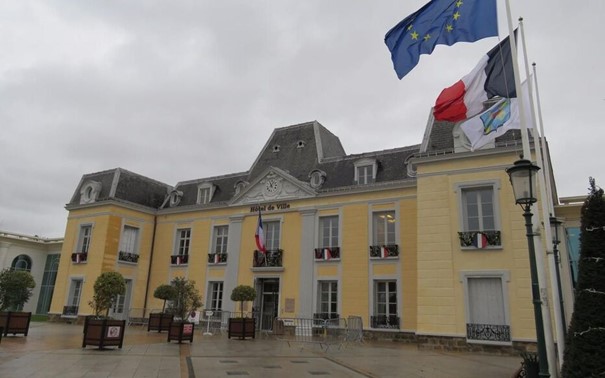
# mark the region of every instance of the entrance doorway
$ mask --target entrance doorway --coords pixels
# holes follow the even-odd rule
[[[109,316],[115,319],[122,320],[127,320],[131,294],[132,286],[132,280],[126,278],[126,289],[124,295],[118,295],[116,302],[112,308],[110,309]]]
[[[268,331],[272,330],[273,320],[278,316],[279,298],[279,278],[259,278],[256,282],[256,289],[257,293],[260,293],[255,304],[255,315],[257,318],[257,323],[261,331]]]

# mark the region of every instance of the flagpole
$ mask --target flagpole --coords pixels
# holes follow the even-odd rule
[[[565,335],[561,315],[561,303],[558,290],[554,289],[558,287],[557,278],[555,274],[556,264],[555,257],[553,251],[553,241],[550,224],[550,216],[555,213],[552,204],[552,195],[548,189],[545,177],[545,172],[550,168],[544,162],[542,151],[546,151],[542,148],[544,142],[543,133],[539,132],[535,121],[536,117],[533,99],[533,84],[530,78],[530,74],[524,30],[523,18],[519,18],[519,21],[523,51],[526,77],[530,101],[530,111],[534,134],[534,149],[536,152],[536,159],[543,168],[538,171],[538,186],[540,191],[540,195],[543,200],[541,208],[543,222],[539,221],[538,216],[536,216],[536,222],[533,223],[540,232],[539,226],[542,225],[545,238],[546,255],[548,262],[552,303],[555,321],[555,328],[557,343],[557,348],[553,350],[555,344],[552,338],[552,327],[550,314],[547,302],[543,300],[543,312],[547,345],[548,361],[556,361],[555,356],[555,351],[558,356],[558,361],[559,369],[562,365],[565,339]],[[546,272],[542,271],[544,281],[546,281]],[[542,255],[536,259],[544,260],[544,255]],[[555,370],[555,366],[551,365],[551,370]],[[542,273],[538,269],[538,277]],[[551,376],[557,376],[552,371]],[[547,296],[545,291],[542,296]],[[539,237],[536,241],[542,241]],[[544,249],[537,249],[538,252]],[[543,261],[541,266],[544,267]]]
[[[543,293],[545,273],[543,257],[543,250],[540,239],[536,237],[536,232],[533,232],[533,242],[537,253],[535,253],[535,263],[537,270],[538,287],[540,292],[540,299],[534,298],[534,311],[542,314],[536,314],[536,333],[538,350],[539,366],[539,377],[550,377],[549,360],[552,360],[555,354],[553,349],[554,345],[552,338],[552,328],[550,325],[550,312],[541,310],[547,305],[545,300],[542,300],[547,296]],[[512,23],[510,7],[510,0],[505,1],[507,14],[513,69],[518,106],[519,105],[520,127],[524,158],[531,161],[532,157],[529,143],[524,104],[523,95],[521,84],[515,36]],[[535,225],[540,224],[533,220],[531,221]],[[540,306],[537,306],[536,300],[540,301]],[[536,219],[535,211],[532,219]],[[538,324],[538,319],[540,319],[542,324]],[[542,197],[543,202],[546,197]]]
[[[559,204],[558,198],[552,198],[552,190],[551,186],[552,182],[549,158],[549,150],[546,141],[542,116],[537,74],[536,63],[532,63],[534,81],[536,92],[536,101],[539,125],[542,137],[541,142],[541,146],[543,153],[543,163],[545,168],[546,188],[549,198],[553,199],[555,202],[549,202],[550,210],[553,217],[555,216],[554,206]],[[562,283],[559,271],[564,270],[563,267],[570,266],[563,263],[563,256],[567,257],[560,250],[557,257],[554,242],[555,237],[553,240],[553,251],[555,267],[557,275],[557,285],[560,304],[560,317],[562,328],[562,338],[563,346],[567,336],[567,324],[565,314],[565,299],[561,287]],[[572,287],[571,281],[567,281],[567,288]],[[562,367],[562,357],[560,357],[560,367]]]

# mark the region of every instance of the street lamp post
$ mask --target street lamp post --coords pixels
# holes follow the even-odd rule
[[[557,287],[559,295],[561,316],[562,328],[564,331],[566,328],[565,314],[564,307],[564,302],[562,290],[560,270],[560,265],[561,261],[558,248],[558,244],[560,243],[558,232],[559,232],[559,226],[563,223],[555,217],[550,217],[549,219],[553,237],[553,251],[555,262],[555,268],[557,284]],[[564,343],[565,340],[560,340],[559,343]],[[566,337],[566,334],[562,335]]]
[[[534,309],[538,354],[539,370],[539,377],[550,377],[547,356],[541,305],[541,299],[538,278],[535,248],[533,239],[534,235],[532,221],[531,205],[537,201],[534,193],[536,186],[536,173],[540,168],[524,158],[515,162],[513,166],[506,169],[512,185],[516,203],[522,207],[524,214],[529,254],[532,294],[532,298]]]

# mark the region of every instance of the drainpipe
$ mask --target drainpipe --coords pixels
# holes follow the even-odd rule
[[[152,265],[154,249],[156,233],[157,223],[157,214],[158,213],[154,214],[154,221],[152,237],[150,256],[148,271],[146,282],[146,287],[144,301],[143,313],[143,317],[146,317],[147,304],[151,273],[151,269]]]

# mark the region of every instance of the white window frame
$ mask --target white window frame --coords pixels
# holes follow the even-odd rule
[[[500,221],[499,192],[501,187],[500,180],[490,180],[488,181],[477,181],[455,184],[454,190],[457,194],[459,206],[459,230],[464,232],[475,231],[501,231],[501,226]],[[493,194],[492,201],[494,230],[489,229],[473,230],[468,229],[468,223],[466,214],[467,212],[466,207],[465,194],[463,193],[473,190],[483,189],[485,188],[491,188]],[[484,228],[482,225],[483,220],[480,220],[480,228]]]
[[[175,243],[174,248],[173,255],[178,256],[189,255],[189,251],[191,247],[191,235],[192,229],[189,227],[181,227],[176,229],[175,236]],[[184,236],[182,232],[187,232],[188,230],[188,235]],[[181,241],[182,241],[186,244],[182,245]]]
[[[197,204],[207,204],[211,202],[214,194],[215,188],[215,186],[210,183],[203,183],[198,185],[197,190]]]
[[[317,306],[316,313],[326,313],[330,316],[333,314],[339,314],[339,300],[340,296],[339,289],[339,284],[338,280],[332,279],[325,279],[323,280],[318,280],[317,285]],[[327,301],[323,301],[324,288],[328,287],[327,293],[328,297]],[[323,307],[324,303],[328,307],[328,311],[324,311]],[[333,312],[332,307],[336,307]],[[334,295],[337,297],[333,300]],[[333,287],[335,284],[335,288]]]
[[[229,225],[218,225],[213,227],[213,238],[212,253],[226,254],[228,249],[228,239]]]
[[[70,283],[67,290],[68,290],[67,297],[66,296],[67,302],[66,306],[73,307],[78,307],[78,313],[80,313],[79,305],[81,301],[82,294],[84,283],[84,277],[80,276],[76,277],[70,277]],[[69,315],[66,317],[77,317],[77,315]],[[76,282],[79,282],[79,287],[77,287]]]
[[[465,307],[465,324],[470,324],[471,306],[469,298],[469,287],[468,280],[474,278],[499,278],[501,281],[503,303],[504,305],[504,317],[505,325],[511,326],[510,313],[510,302],[509,298],[508,285],[510,281],[510,272],[505,270],[489,270],[485,271],[461,271],[459,274],[459,281],[463,284]],[[512,345],[512,334],[511,336],[511,341],[499,341],[475,340],[467,339],[467,342],[472,343],[486,344],[503,345]]]
[[[140,229],[141,228],[129,225],[124,225],[122,231],[120,243],[120,251],[123,252],[139,255],[139,239]],[[135,235],[127,235],[127,230],[131,230]]]
[[[81,224],[79,228],[78,239],[76,247],[75,253],[88,253],[90,249],[92,238],[93,224]],[[85,230],[89,230],[87,235]]]
[[[266,250],[275,250],[280,249],[281,241],[281,220],[267,220],[263,222],[263,230],[265,238],[265,244]],[[277,235],[276,235],[275,228],[277,228]]]
[[[376,316],[384,315],[387,316],[396,316],[400,318],[400,326],[401,324],[401,318],[399,315],[399,287],[397,279],[375,279],[373,283],[373,315]],[[385,304],[386,308],[386,313],[379,313],[378,310],[379,304],[378,302],[379,284],[385,284],[387,289],[386,294],[386,300]],[[391,292],[388,288],[390,284],[394,284],[395,286],[395,313],[390,312],[390,308],[392,304],[389,299],[389,295]]]
[[[397,212],[394,210],[376,210],[371,212],[372,241],[372,245],[398,245],[398,234],[397,236],[398,223]],[[379,240],[377,223],[379,223],[382,216],[384,216],[384,219],[382,223],[384,223],[385,231],[383,240]],[[393,217],[393,222],[389,222],[387,219],[391,213]],[[392,226],[392,230],[388,229]],[[392,235],[392,238],[389,236]]]
[[[208,294],[207,296],[208,300],[206,309],[214,311],[222,311],[224,296],[224,281],[208,281]]]
[[[369,184],[375,182],[377,170],[377,161],[374,159],[369,159],[367,158],[359,160],[354,163],[355,170],[354,175],[354,181],[359,185],[364,185]],[[360,176],[360,171],[363,170],[367,172],[363,175],[363,180]],[[368,175],[367,171],[368,170],[372,171]]]
[[[332,248],[340,246],[340,219],[339,215],[328,215],[324,216],[319,216],[318,245],[319,248]],[[325,221],[330,223],[327,228],[327,232],[330,234],[327,237],[328,242],[326,242],[326,238],[325,231],[326,233]]]

